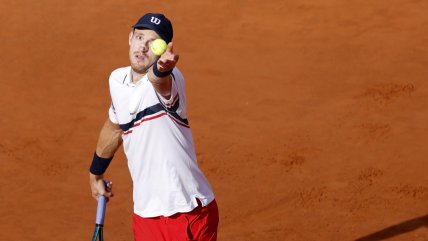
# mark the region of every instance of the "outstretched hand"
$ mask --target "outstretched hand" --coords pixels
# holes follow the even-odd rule
[[[157,66],[159,71],[162,72],[167,72],[173,69],[176,65],[178,61],[179,57],[179,55],[173,52],[173,43],[171,42],[167,45],[167,49],[164,54],[161,55],[157,62]]]

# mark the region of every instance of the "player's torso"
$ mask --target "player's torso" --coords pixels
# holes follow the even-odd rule
[[[157,95],[152,85],[147,78],[143,78],[137,85],[129,84],[129,68],[116,70],[112,75],[110,81],[110,90],[116,119],[123,131],[123,145],[128,161],[128,166],[133,180],[134,192],[134,211],[139,215],[147,217],[162,215],[171,215],[177,212],[187,212],[197,206],[195,198],[206,204],[215,199],[211,188],[198,166],[191,132],[185,114],[185,105],[184,80],[179,72],[175,71],[176,77],[173,77],[173,87],[171,98],[166,100]],[[133,97],[137,93],[142,95],[134,114],[129,108],[133,101]]]
[[[122,136],[124,149],[128,159],[129,164],[132,169],[146,169],[147,165],[153,166],[153,160],[160,161],[173,160],[186,160],[183,162],[195,161],[193,142],[192,135],[185,116],[180,115],[185,104],[180,98],[179,94],[168,104],[163,103],[146,76],[141,79],[137,84],[131,84],[130,77],[129,68],[124,68],[115,73],[112,80],[110,80],[110,87],[111,95],[116,117],[123,132]],[[130,107],[134,104],[135,96],[138,96],[139,101],[136,109],[131,114]],[[175,163],[179,166],[181,163]]]

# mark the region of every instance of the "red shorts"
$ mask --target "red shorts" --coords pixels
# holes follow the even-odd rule
[[[217,230],[219,219],[218,209],[215,199],[205,207],[202,207],[198,199],[198,207],[188,213],[178,213],[168,217],[143,218],[135,214],[133,216],[133,222],[134,240],[137,241],[212,241],[217,241]]]

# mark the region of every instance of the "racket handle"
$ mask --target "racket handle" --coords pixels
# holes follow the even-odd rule
[[[101,196],[98,197],[98,203],[96,217],[96,224],[98,225],[102,225],[104,224],[104,220],[106,207],[106,197],[101,195]]]
[[[104,220],[106,207],[106,203],[107,199],[105,196],[101,195],[102,196],[98,196],[98,201],[96,219],[96,224],[99,225],[103,226],[104,224]],[[108,186],[109,181],[105,180],[103,180],[106,189]]]

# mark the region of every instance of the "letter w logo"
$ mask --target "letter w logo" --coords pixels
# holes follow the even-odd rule
[[[157,25],[159,25],[161,21],[161,20],[155,17],[151,17],[151,22]]]

